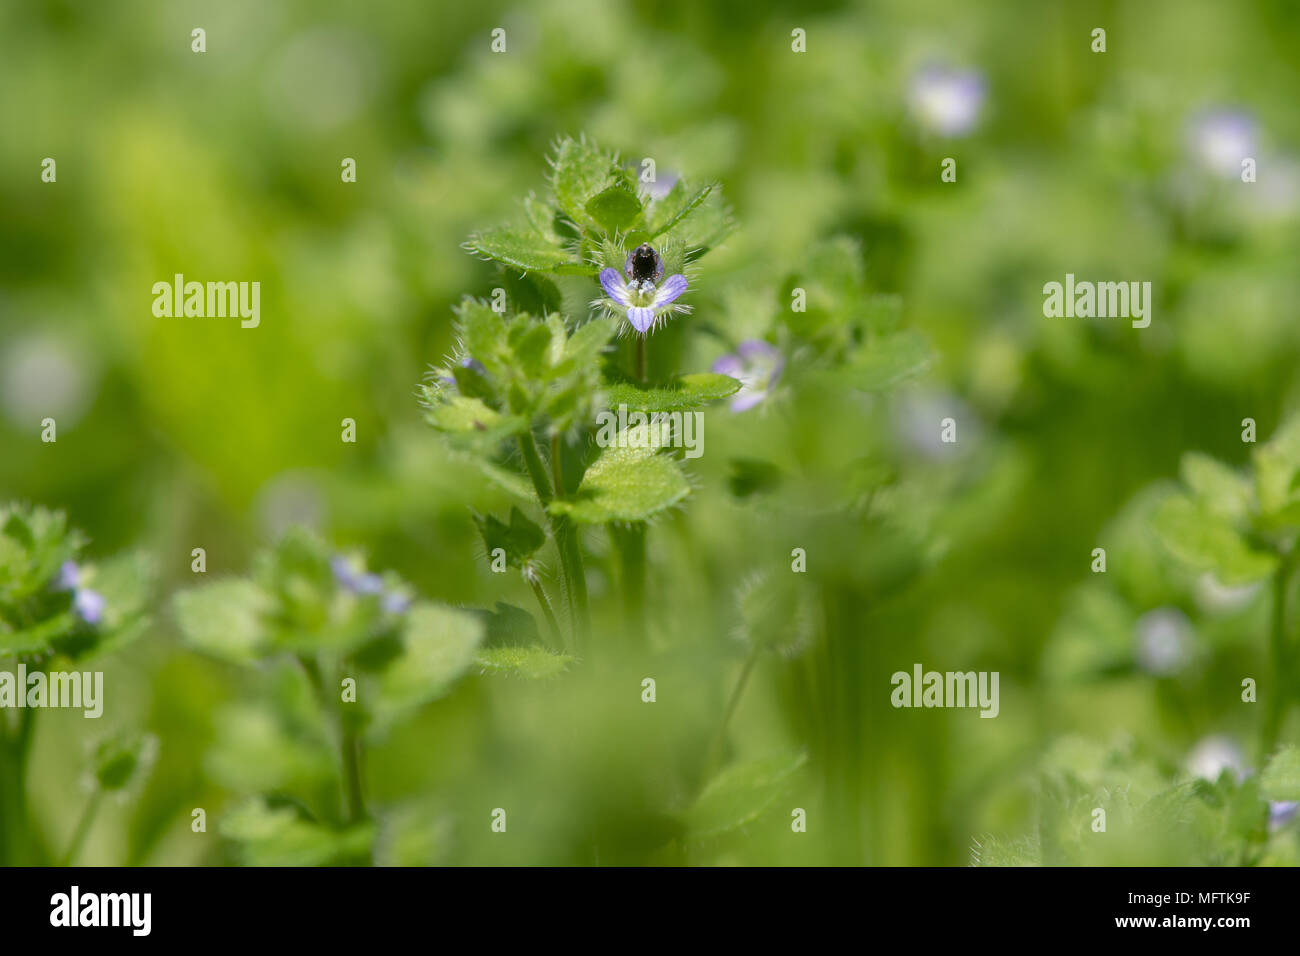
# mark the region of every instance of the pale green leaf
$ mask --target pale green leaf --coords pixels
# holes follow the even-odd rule
[[[1274,755],[1270,760],[1260,776],[1260,790],[1263,797],[1270,801],[1300,801],[1300,748],[1293,746],[1287,746]]]
[[[1191,490],[1202,506],[1214,514],[1236,523],[1242,521],[1247,517],[1252,501],[1252,488],[1247,478],[1226,465],[1207,455],[1196,452],[1188,452],[1182,458],[1180,470],[1184,482]]]
[[[173,603],[176,620],[184,642],[193,649],[234,663],[247,664],[255,662],[267,652],[269,642],[264,617],[272,608],[271,598],[253,582],[239,579],[212,582],[177,594]]]
[[[505,646],[481,650],[478,655],[477,662],[483,673],[516,677],[532,680],[543,680],[553,678],[565,672],[573,662],[574,657],[556,653],[544,647],[535,645],[526,647]]]
[[[790,788],[796,774],[806,762],[806,754],[798,753],[765,758],[733,765],[725,769],[708,783],[694,804],[682,815],[688,839],[698,840],[719,835],[751,823],[772,807]]]
[[[1036,840],[1027,837],[1010,840],[985,835],[974,839],[971,846],[971,865],[979,867],[1029,867],[1041,865],[1041,852]]]
[[[555,245],[539,234],[504,226],[473,233],[464,245],[468,251],[524,272],[571,273],[591,272],[591,267],[575,260],[571,252],[561,245]]]
[[[1222,518],[1214,514],[1186,495],[1178,494],[1165,499],[1157,508],[1152,520],[1155,532],[1173,555],[1197,571],[1213,571],[1221,583],[1228,586],[1249,584],[1269,576],[1276,566],[1276,556],[1251,549],[1241,535]]]
[[[469,612],[429,603],[418,603],[409,611],[403,634],[403,649],[381,675],[373,713],[378,727],[384,728],[400,715],[444,695],[456,680],[471,667],[483,635],[484,626],[476,616]]]
[[[1297,499],[1297,480],[1300,476],[1300,414],[1288,420],[1267,443],[1259,447],[1254,454],[1256,481],[1256,492],[1260,512],[1266,523],[1283,523],[1282,513],[1289,511]]]
[[[222,820],[219,830],[222,837],[234,843],[241,863],[250,866],[292,867],[364,862],[368,858],[374,837],[373,824],[366,823],[335,831],[302,817],[295,808],[288,806],[271,808],[264,798],[257,797],[240,804]]]
[[[668,231],[683,220],[702,204],[713,190],[716,184],[711,183],[689,193],[683,180],[678,180],[664,199],[657,201],[651,208],[647,225],[647,239],[652,239]]]
[[[678,464],[671,458],[656,452],[659,442],[652,430],[646,447],[607,447],[587,470],[578,489],[571,498],[553,501],[550,506],[551,513],[568,515],[580,523],[600,524],[612,521],[644,521],[675,505],[689,494],[689,485]],[[619,433],[618,443],[626,442],[629,431]]]
[[[865,344],[852,356],[838,375],[848,386],[865,391],[879,391],[887,389],[925,370],[931,361],[932,353],[926,341],[920,334],[909,329],[879,337]]]

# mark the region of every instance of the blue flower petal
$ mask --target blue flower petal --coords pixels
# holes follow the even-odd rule
[[[674,274],[666,279],[656,292],[654,298],[653,303],[656,308],[661,308],[673,302],[686,291],[688,284],[686,277],[681,274]]]
[[[653,308],[633,307],[628,309],[627,314],[627,318],[634,329],[639,333],[644,334],[653,323],[655,314]]]
[[[611,267],[600,271],[599,280],[606,295],[620,305],[627,307],[630,303],[630,297],[626,282],[617,269]]]

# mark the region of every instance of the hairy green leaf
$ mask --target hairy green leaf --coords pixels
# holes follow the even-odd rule
[[[483,673],[516,677],[532,680],[543,680],[553,678],[565,672],[574,660],[571,656],[557,653],[538,645],[526,647],[506,646],[486,649],[479,652],[477,662]]]
[[[700,407],[730,396],[741,388],[741,382],[728,376],[715,373],[695,373],[680,377],[667,386],[644,389],[628,383],[618,383],[606,385],[604,391],[606,408],[616,409],[621,405],[626,405],[629,411],[660,412],[683,411]]]

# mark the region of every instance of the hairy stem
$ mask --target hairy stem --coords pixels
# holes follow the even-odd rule
[[[567,649],[550,601],[536,572],[529,566],[524,573],[524,578],[529,584],[539,604],[549,628],[555,647],[559,650]]]
[[[646,379],[646,342],[647,336],[643,334],[635,336],[634,359],[634,372],[636,380],[640,383],[644,383]]]

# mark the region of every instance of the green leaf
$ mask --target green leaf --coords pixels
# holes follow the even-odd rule
[[[389,664],[381,676],[373,712],[377,726],[382,729],[391,725],[400,715],[443,696],[457,679],[473,664],[484,630],[482,622],[472,613],[429,603],[418,603],[409,611],[403,635],[403,650]]]
[[[235,702],[222,707],[215,715],[213,741],[204,758],[205,770],[213,780],[230,789],[243,792],[274,791],[296,787],[313,787],[332,780],[337,770],[324,728],[312,726],[319,720],[319,703],[312,698],[287,700],[284,688],[277,686],[274,700],[265,702]]]
[[[1288,746],[1282,749],[1271,758],[1260,777],[1260,790],[1263,797],[1270,801],[1300,801],[1300,747]]]
[[[1295,521],[1292,507],[1297,501],[1297,480],[1300,476],[1300,414],[1289,419],[1277,432],[1270,441],[1257,449],[1253,455],[1256,475],[1256,492],[1260,512],[1266,524],[1283,524]]]
[[[587,470],[577,490],[571,498],[554,500],[549,506],[551,513],[569,515],[578,523],[601,524],[612,521],[634,522],[646,520],[678,503],[689,494],[689,485],[679,466],[672,458],[657,453],[660,439],[653,434],[648,436],[649,447],[624,447],[630,442],[628,435],[638,429],[629,429],[618,433],[614,446],[605,448]]]
[[[1195,570],[1210,570],[1226,586],[1244,585],[1266,578],[1273,572],[1277,562],[1276,556],[1252,550],[1240,534],[1222,518],[1214,514],[1187,495],[1175,494],[1160,503],[1152,519],[1155,532],[1173,555]]]
[[[526,647],[540,643],[538,627],[532,615],[520,607],[505,602],[497,601],[493,609],[477,608],[468,610],[481,620],[484,626],[484,638],[481,646],[494,648],[503,646]]]
[[[629,411],[660,412],[684,411],[700,407],[728,397],[740,389],[742,383],[731,377],[715,373],[694,373],[679,378],[667,386],[644,389],[628,383],[617,383],[605,386],[604,391],[606,408],[616,409],[621,405],[626,405]]]
[[[306,818],[293,806],[271,807],[264,798],[257,797],[240,804],[222,820],[219,830],[222,837],[234,843],[241,863],[250,866],[319,866],[364,861],[369,855],[374,836],[373,824],[364,823],[336,832]]]
[[[175,615],[183,640],[189,647],[217,658],[239,664],[253,664],[267,652],[269,641],[263,617],[272,609],[272,601],[261,588],[247,580],[234,579],[214,582],[176,594],[173,603]]]
[[[522,432],[528,423],[518,415],[505,415],[489,407],[479,399],[445,394],[426,411],[426,419],[434,428],[461,443],[482,449],[489,449],[504,440]]]
[[[503,226],[473,233],[465,243],[465,250],[524,272],[537,272],[571,274],[584,274],[592,271],[592,267],[574,259],[573,253],[563,246],[553,244],[539,234],[515,228]]]
[[[708,783],[694,804],[682,815],[688,839],[698,840],[716,836],[746,825],[758,818],[790,789],[795,775],[806,762],[806,754],[798,753],[770,757],[730,766]]]
[[[628,177],[617,165],[613,155],[583,138],[576,140],[566,138],[557,145],[552,162],[552,185],[557,205],[576,222],[584,222],[587,216],[586,206],[594,197],[612,185],[627,181]]]
[[[909,329],[879,337],[865,344],[853,354],[838,375],[850,386],[863,391],[882,391],[924,371],[931,361],[932,353],[926,341],[920,334]]]
[[[508,566],[518,567],[545,543],[546,535],[540,526],[530,520],[516,507],[512,507],[508,525],[493,516],[473,515],[483,539],[490,559],[498,548],[504,551]]]
[[[984,835],[973,840],[971,848],[971,865],[979,867],[1028,867],[1041,865],[1041,851],[1036,840],[1026,837],[1010,840]]]
[[[1181,459],[1180,470],[1183,480],[1203,507],[1213,514],[1225,518],[1234,523],[1246,520],[1253,498],[1251,485],[1246,477],[1208,455],[1196,452],[1188,452]]]
[[[526,647],[507,646],[481,650],[478,655],[477,662],[483,673],[515,677],[531,680],[551,679],[565,672],[575,659],[571,656],[557,653],[538,645]]]
[[[657,201],[651,208],[648,218],[646,240],[653,239],[675,227],[703,203],[714,189],[716,184],[710,183],[691,193],[687,193],[687,187],[682,179],[677,181],[664,199]]]
[[[606,233],[611,234],[627,231],[641,216],[642,208],[639,198],[630,190],[622,185],[614,185],[602,191],[587,201],[584,208],[587,213]]]
[[[56,642],[74,632],[80,625],[80,620],[72,612],[64,611],[50,616],[29,628],[18,630],[10,630],[0,621],[0,657],[22,657],[32,655],[42,655],[50,652]]]

